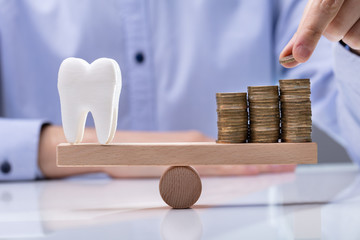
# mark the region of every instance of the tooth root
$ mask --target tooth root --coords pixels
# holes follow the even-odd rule
[[[120,95],[121,89],[121,84],[118,84],[115,88],[114,100],[113,104],[113,117],[112,121],[111,132],[110,137],[108,143],[112,141],[115,135],[117,126],[118,114],[118,108]],[[118,76],[116,77],[121,78],[120,68],[119,67],[116,62],[114,63]],[[121,81],[120,79],[120,83],[121,83]]]
[[[108,107],[100,109],[98,108],[93,109],[91,112],[93,116],[96,130],[97,137],[100,144],[106,144],[112,141],[116,131],[116,125],[117,115],[111,105]]]
[[[61,110],[62,112],[62,116],[68,116],[62,118],[64,132],[66,139],[69,143],[77,143],[81,142],[83,138],[86,119],[88,112],[89,111],[80,111],[74,107],[74,104],[69,104],[71,105],[66,105],[62,106]]]
[[[117,122],[118,111],[117,108],[114,108],[113,113],[113,117],[111,129],[111,133],[108,143],[112,141],[114,137],[116,132]]]

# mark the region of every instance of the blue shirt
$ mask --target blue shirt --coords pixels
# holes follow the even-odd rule
[[[333,45],[325,39],[321,40],[315,52],[309,61],[293,69],[285,69],[278,64],[278,55],[297,29],[306,1],[294,0],[258,0],[198,1],[191,0],[175,1],[128,0],[116,1],[74,1],[70,0],[24,1],[0,0],[0,57],[1,75],[0,162],[8,161],[12,170],[6,174],[0,173],[1,180],[24,179],[33,179],[39,171],[37,167],[37,156],[40,127],[45,122],[61,125],[61,117],[57,83],[58,68],[63,59],[71,56],[83,58],[89,62],[101,57],[114,58],[122,69],[123,87],[120,99],[118,129],[163,131],[195,129],[216,138],[216,111],[215,92],[246,91],[247,86],[277,84],[279,79],[298,78],[312,78],[313,122],[345,147],[353,160],[360,161],[360,149],[358,145],[360,133],[360,113],[357,109],[360,101],[360,57],[353,54],[338,44]]]

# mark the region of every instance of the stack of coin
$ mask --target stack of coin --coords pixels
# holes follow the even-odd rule
[[[281,112],[281,136],[282,142],[311,142],[312,122],[311,115],[312,117],[310,96],[311,92],[310,87],[310,79],[291,79],[289,80],[280,80],[280,90]]]
[[[253,87],[248,87],[249,112],[250,120],[250,134],[249,138],[250,142],[257,143],[265,143],[278,142],[280,131],[280,122],[279,103],[279,99],[278,86],[255,86]]]
[[[218,136],[217,143],[241,143],[246,142],[248,134],[248,123],[247,100],[247,93],[217,93],[216,96],[217,103],[218,125]]]

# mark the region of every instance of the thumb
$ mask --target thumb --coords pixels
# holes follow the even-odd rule
[[[321,37],[322,33],[318,31],[313,31],[309,29],[307,29],[298,34],[298,35],[292,47],[292,53],[296,61],[300,63],[306,62],[311,56],[315,49]]]
[[[291,68],[296,66],[300,63],[296,61],[290,62],[282,62],[282,59],[288,56],[292,55],[293,48],[295,41],[296,37],[296,33],[295,33],[292,38],[285,47],[280,54],[279,58],[279,62],[283,65],[283,67],[287,68]]]

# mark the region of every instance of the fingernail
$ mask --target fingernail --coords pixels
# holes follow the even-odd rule
[[[306,61],[310,56],[311,54],[311,50],[306,46],[302,44],[298,45],[294,50],[294,53],[297,58],[296,60],[302,62]]]

